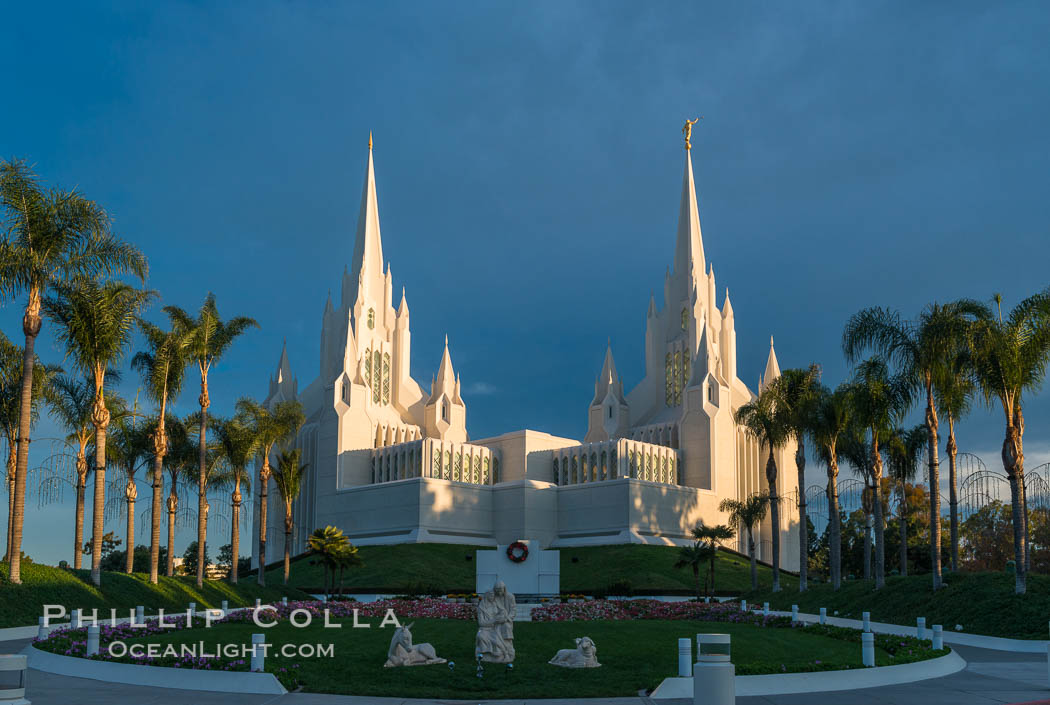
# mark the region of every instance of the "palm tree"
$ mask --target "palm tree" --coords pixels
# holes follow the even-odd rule
[[[909,482],[914,480],[918,469],[918,464],[925,446],[928,434],[925,425],[919,425],[909,429],[897,428],[892,430],[884,440],[884,446],[890,477],[896,485],[898,494],[898,515],[900,539],[900,575],[907,575],[907,527],[908,511],[906,487]]]
[[[129,412],[119,416],[114,413],[113,404],[109,405],[113,430],[108,434],[107,445],[108,460],[113,460],[124,476],[124,490],[126,510],[126,533],[125,544],[127,548],[125,570],[127,574],[132,574],[134,565],[135,527],[135,507],[137,496],[136,474],[149,457],[150,446],[149,429],[140,419],[136,407]]]
[[[208,409],[210,405],[208,381],[212,366],[228,351],[234,340],[250,327],[257,327],[256,320],[240,316],[223,323],[217,310],[214,294],[209,293],[195,319],[178,307],[171,306],[164,308],[180,333],[187,335],[187,357],[196,363],[200,374],[201,391],[198,401],[200,408],[199,420],[198,541],[197,585],[202,588],[205,566],[204,554],[206,542],[206,450],[207,446],[206,435]]]
[[[197,480],[197,450],[190,438],[187,428],[189,420],[185,422],[177,417],[170,416],[166,421],[167,452],[164,458],[164,466],[169,478],[169,493],[166,504],[168,520],[167,553],[166,575],[171,578],[174,574],[174,551],[176,520],[178,509],[178,488],[181,482]]]
[[[20,393],[23,376],[24,351],[0,333],[0,432],[7,444],[8,455],[4,473],[8,492],[8,519],[5,549],[5,560],[10,560],[13,539],[16,462],[17,435],[20,418]],[[32,427],[38,419],[40,401],[46,397],[50,405],[56,404],[58,398],[54,388],[54,380],[60,370],[54,366],[44,366],[36,359],[33,374],[33,391],[30,421]]]
[[[11,560],[9,578],[12,583],[20,584],[21,549],[25,504],[25,492],[32,414],[34,349],[42,324],[41,314],[42,300],[60,284],[67,284],[72,278],[133,272],[144,282],[148,267],[145,258],[138,249],[113,237],[109,230],[109,218],[101,207],[75,190],[45,189],[39,178],[23,160],[0,161],[0,230],[6,234],[0,239],[0,299],[14,297],[24,292],[28,294],[23,319],[23,379],[19,395],[20,405],[15,476]]]
[[[216,420],[214,427],[219,448],[227,467],[227,471],[217,479],[216,483],[230,488],[232,509],[231,542],[232,559],[229,577],[231,583],[236,584],[238,580],[238,564],[240,544],[239,528],[240,510],[242,501],[241,484],[245,485],[246,489],[250,489],[251,479],[248,466],[255,455],[258,447],[258,439],[249,419],[242,416],[224,420]]]
[[[701,521],[692,530],[693,541],[698,541],[710,547],[708,581],[709,579],[709,596],[713,596],[714,591],[715,571],[717,552],[720,547],[720,542],[733,538],[736,532],[728,525],[706,525]]]
[[[865,517],[865,524],[863,554],[863,580],[871,580],[873,517],[872,516],[874,510],[872,499],[874,495],[871,460],[871,445],[868,441],[866,427],[861,419],[857,417],[854,405],[854,392],[853,385],[849,384],[849,424],[838,440],[837,448],[839,457],[847,462],[860,475],[864,482],[861,507]]]
[[[276,467],[273,471],[273,479],[284,504],[285,513],[284,520],[285,533],[284,552],[284,585],[288,584],[290,573],[290,551],[291,539],[294,526],[292,507],[301,490],[302,480],[308,466],[301,462],[301,448],[282,449],[278,454]],[[264,565],[260,564],[259,571],[264,570]]]
[[[86,486],[89,469],[87,458],[87,448],[93,437],[93,429],[91,423],[91,412],[93,401],[93,391],[91,385],[87,380],[62,375],[55,379],[53,383],[56,399],[51,408],[53,415],[68,433],[68,441],[76,443],[77,447],[76,464],[76,496],[74,542],[74,569],[82,569],[83,526]]]
[[[874,555],[875,589],[882,589],[885,581],[885,562],[884,521],[881,486],[883,467],[880,445],[880,437],[895,427],[911,405],[911,380],[903,375],[891,375],[885,362],[879,358],[871,358],[858,365],[855,371],[852,393],[853,414],[858,423],[867,428],[870,438],[868,473],[872,495],[871,501],[875,533],[875,550]]]
[[[757,565],[754,536],[754,529],[765,517],[767,509],[770,505],[770,495],[762,493],[755,493],[743,500],[727,499],[722,500],[719,505],[719,511],[729,513],[728,520],[729,524],[743,526],[747,532],[748,552],[750,560],[750,569],[752,590],[758,590]]]
[[[798,479],[798,490],[800,567],[799,572],[799,591],[804,592],[808,586],[808,536],[805,471],[806,460],[805,439],[810,432],[816,402],[819,397],[821,371],[819,365],[813,364],[807,369],[787,369],[774,382],[786,413],[786,420],[791,436],[796,442],[795,460]]]
[[[307,540],[307,544],[311,553],[317,556],[324,573],[324,584],[323,589],[326,595],[330,595],[334,590],[335,569],[340,567],[340,560],[349,542],[348,538],[336,527],[330,525],[316,529]],[[329,579],[331,575],[331,590]]]
[[[935,389],[937,405],[946,415],[948,422],[948,436],[946,451],[949,461],[950,554],[950,570],[954,572],[959,569],[959,541],[957,447],[955,431],[955,423],[969,412],[976,389],[967,331],[967,336],[961,336],[955,349],[946,362],[945,366],[935,383]]]
[[[1015,556],[1015,593],[1024,594],[1026,590],[1026,540],[1024,506],[1024,471],[1022,394],[1038,389],[1045,377],[1050,354],[1050,288],[1021,302],[1003,319],[1000,296],[996,296],[997,310],[994,315],[987,308],[974,324],[971,333],[971,347],[974,376],[985,402],[991,405],[997,401],[1003,410],[1006,426],[1001,454],[1004,467],[1010,482]]]
[[[293,400],[278,402],[272,410],[246,397],[237,402],[237,412],[250,417],[257,437],[260,462],[257,483],[259,490],[259,509],[257,526],[259,533],[259,568],[257,572],[257,581],[260,586],[265,586],[266,539],[268,516],[268,487],[271,474],[270,457],[276,444],[283,444],[298,432],[305,420],[301,403]]]
[[[701,597],[702,591],[700,580],[700,568],[706,564],[716,554],[716,549],[711,545],[695,540],[691,545],[680,547],[673,567],[679,569],[687,567],[691,568],[694,577],[697,600]]]
[[[132,367],[140,371],[148,396],[158,404],[157,421],[152,437],[153,455],[151,521],[150,566],[150,583],[158,583],[164,459],[168,449],[165,423],[169,398],[176,398],[180,392],[185,378],[187,337],[174,326],[168,332],[144,320],[139,320],[139,327],[146,340],[148,350],[138,352],[132,360]]]
[[[339,589],[338,594],[342,597],[343,589],[343,574],[345,569],[354,566],[362,565],[363,562],[359,555],[358,548],[348,541],[334,554],[335,567],[339,569]]]
[[[780,591],[779,567],[780,563],[779,497],[777,489],[778,470],[774,453],[791,439],[791,432],[788,422],[786,406],[780,402],[780,392],[777,384],[770,384],[757,397],[741,406],[735,414],[736,422],[741,425],[762,444],[767,447],[769,454],[767,459],[765,472],[768,485],[768,499],[772,530],[773,592]]]
[[[971,322],[987,310],[978,302],[962,299],[946,304],[933,303],[926,306],[915,321],[906,321],[896,312],[883,308],[869,308],[856,313],[847,321],[842,340],[843,348],[848,360],[853,363],[865,350],[870,349],[887,361],[896,364],[914,390],[921,390],[926,399],[925,424],[927,428],[930,493],[931,558],[933,589],[938,590],[942,584],[940,545],[940,493],[935,489],[939,487],[938,420],[935,398],[935,383]]]
[[[814,409],[810,431],[819,456],[827,469],[827,490],[829,521],[829,551],[830,571],[833,589],[838,590],[841,585],[841,518],[839,509],[838,490],[839,456],[838,445],[840,439],[850,426],[852,410],[850,399],[851,392],[848,384],[840,384],[833,392],[825,387],[821,388]]]
[[[113,281],[103,283],[96,279],[78,279],[73,285],[61,284],[54,286],[57,295],[45,298],[43,309],[60,327],[58,338],[65,346],[67,354],[84,373],[91,376],[94,394],[92,421],[95,428],[95,470],[92,539],[92,582],[99,586],[105,497],[106,435],[111,413],[105,405],[104,390],[106,371],[123,357],[138,315],[152,297],[154,292],[139,290],[124,283]]]

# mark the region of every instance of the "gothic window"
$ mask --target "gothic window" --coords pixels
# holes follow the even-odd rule
[[[633,450],[629,452],[629,473],[631,478],[637,478],[637,465],[636,454]]]
[[[390,400],[390,356],[388,353],[384,353],[383,359],[382,376],[382,396],[383,404],[385,405],[389,404]]]
[[[342,386],[342,397],[344,402],[349,404],[350,398],[350,383],[344,380]]]
[[[482,484],[489,484],[490,476],[490,458],[485,456],[484,463],[484,468],[482,478]]]
[[[681,352],[677,350],[674,354],[673,363],[673,381],[674,405],[679,405],[681,402]]]
[[[686,354],[683,354],[682,365],[682,387],[683,389],[688,385],[688,381],[690,377],[690,355]]]
[[[681,314],[681,326],[682,330],[688,330],[688,311],[687,307],[683,307]]]
[[[442,420],[448,423],[449,417],[449,408],[448,401],[444,400],[442,403]]]
[[[493,458],[493,472],[492,483],[495,484],[500,481],[500,462],[498,458]]]
[[[610,418],[611,419],[613,415],[613,407],[610,405],[608,408],[608,418]]]
[[[369,308],[367,316],[367,324],[369,329],[374,329],[375,320],[375,316],[374,309]]]
[[[474,456],[474,461],[473,465],[474,469],[473,476],[473,482],[477,483],[481,482],[481,459],[480,455]]]
[[[372,357],[371,350],[370,348],[366,351],[365,358],[365,381],[367,386],[371,386],[372,378]]]
[[[373,484],[376,483],[376,460],[373,458],[371,466],[371,481]]]
[[[712,387],[709,382],[708,389],[708,400],[713,402],[713,387]]]
[[[442,455],[440,449],[435,449],[433,459],[433,472],[432,476],[437,478],[441,478],[441,459]]]
[[[553,480],[554,484],[559,485],[561,484],[560,472],[560,462],[558,458],[555,458],[553,462]]]
[[[653,480],[652,455],[647,453],[646,456],[646,461],[645,480]]]
[[[672,356],[670,352],[666,353],[665,366],[665,400],[667,406],[673,406],[672,367]]]
[[[571,462],[571,483],[576,485],[579,481],[578,468],[578,461],[577,456],[573,456]]]
[[[601,454],[600,477],[601,480],[606,480],[608,477],[607,452],[603,450]]]
[[[609,477],[614,478],[618,477],[618,472],[617,453],[615,449],[611,453],[610,457],[609,472]]]
[[[452,455],[451,451],[446,451],[445,456],[445,464],[443,474],[443,478],[447,480],[451,480],[452,464]]]
[[[373,403],[379,403],[381,399],[381,386],[382,378],[381,374],[382,366],[382,355],[377,349],[373,354],[373,372],[374,376],[373,393]]]
[[[598,458],[596,454],[592,453],[590,460],[589,473],[589,481],[595,481],[598,479],[597,474],[598,462]]]
[[[455,467],[453,473],[452,480],[463,480],[463,456],[462,452],[458,452],[455,457]]]

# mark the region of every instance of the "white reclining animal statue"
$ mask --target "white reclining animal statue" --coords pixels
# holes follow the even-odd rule
[[[568,668],[593,668],[602,665],[597,661],[596,654],[597,650],[593,640],[588,637],[575,638],[576,649],[561,649],[549,662],[550,664]]]
[[[394,633],[388,651],[388,657],[384,667],[392,667],[439,664],[446,663],[445,659],[437,657],[434,647],[429,643],[413,644],[410,629],[414,624],[414,623],[397,628]]]

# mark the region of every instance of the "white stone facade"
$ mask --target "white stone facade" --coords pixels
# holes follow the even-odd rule
[[[305,539],[314,528],[336,524],[357,544],[423,541],[499,545],[526,538],[544,547],[631,542],[683,544],[696,522],[720,523],[719,501],[766,490],[765,450],[734,421],[735,411],[755,395],[737,375],[736,326],[728,291],[717,306],[714,271],[705,262],[690,154],[686,153],[674,262],[665,277],[662,309],[650,298],[647,315],[644,377],[626,394],[609,347],[588,408],[588,430],[582,441],[524,430],[486,439],[468,440],[460,380],[453,370],[447,338],[437,374],[426,392],[410,375],[411,334],[405,289],[395,309],[391,268],[383,259],[371,143],[351,266],[344,272],[338,307],[328,298],[322,315],[319,376],[300,392],[284,350],[265,403],[298,398],[308,418],[296,441],[310,469],[294,511],[297,530],[292,553],[305,550]],[[797,570],[798,517],[793,444],[777,452],[781,514],[782,567]],[[266,561],[276,560],[283,551],[282,516],[270,509]],[[760,387],[781,374],[771,343]],[[760,558],[769,560],[771,529],[768,518],[760,533]],[[732,547],[745,549],[743,535]]]

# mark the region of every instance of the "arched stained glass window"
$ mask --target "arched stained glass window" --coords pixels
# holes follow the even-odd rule
[[[453,471],[452,480],[462,480],[463,476],[462,474],[463,464],[463,456],[462,452],[455,453],[455,466]]]
[[[553,463],[553,480],[554,484],[559,485],[561,484],[561,478],[560,461],[558,458],[554,458]]]
[[[371,349],[369,348],[366,352],[364,361],[365,363],[365,381],[367,386],[371,386],[372,378],[372,358]]]
[[[452,480],[451,472],[452,474],[452,455],[451,451],[445,451],[445,464],[443,472],[443,478],[447,480]]]
[[[577,456],[573,456],[571,462],[571,484],[576,484],[579,482],[578,465],[578,461]]]
[[[667,406],[673,406],[673,385],[672,378],[673,374],[672,365],[672,354],[668,352],[665,359],[665,401]]]
[[[673,361],[673,377],[674,405],[679,405],[681,402],[681,393],[682,387],[681,383],[682,379],[681,374],[681,351],[675,351]]]
[[[432,477],[439,478],[442,476],[441,471],[441,461],[442,455],[439,449],[434,449]]]
[[[375,321],[375,313],[373,308],[369,308],[367,315],[367,324],[369,329],[374,329]]]
[[[384,405],[390,404],[390,356],[388,353],[384,353],[383,357],[382,378],[382,400]]]
[[[381,399],[381,382],[382,356],[379,350],[375,350],[373,353],[373,369],[374,375],[373,394],[373,403],[379,403]]]
[[[484,461],[484,466],[482,478],[482,484],[489,484],[490,478],[490,458],[485,456]]]
[[[475,455],[473,465],[474,469],[473,474],[473,482],[477,483],[481,482],[481,459],[480,455]]]
[[[681,327],[683,331],[688,329],[688,307],[683,307],[681,314]]]
[[[493,484],[500,482],[500,462],[498,458],[493,458],[493,478],[492,480]]]
[[[690,377],[690,355],[686,354],[683,354],[682,367],[682,388],[684,389],[688,384]]]

